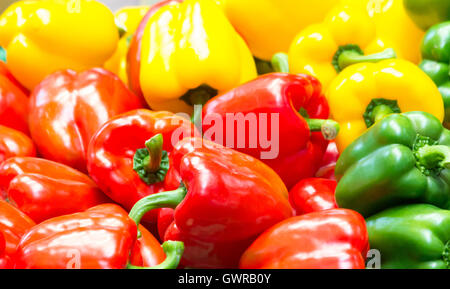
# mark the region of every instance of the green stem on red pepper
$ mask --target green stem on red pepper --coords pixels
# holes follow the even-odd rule
[[[327,140],[331,140],[335,139],[339,132],[340,128],[339,124],[336,121],[328,119],[315,119],[305,118],[306,122],[307,122],[311,132],[321,131],[323,136]]]
[[[157,265],[150,267],[146,267],[136,266],[129,264],[127,265],[127,269],[176,269],[178,266],[182,257],[184,250],[184,243],[179,241],[167,241],[162,244],[162,247],[166,255],[166,259],[161,263]]]
[[[133,207],[129,213],[130,218],[134,220],[138,226],[143,216],[148,212],[154,209],[163,208],[171,208],[175,209],[179,203],[181,203],[187,194],[187,190],[185,186],[181,185],[178,189],[171,191],[164,192],[153,194],[143,198],[136,203]]]
[[[162,182],[166,175],[169,168],[169,161],[167,152],[163,150],[163,139],[162,134],[157,134],[145,142],[145,148],[136,150],[133,160],[133,168],[140,177],[142,181],[150,185],[155,183]]]

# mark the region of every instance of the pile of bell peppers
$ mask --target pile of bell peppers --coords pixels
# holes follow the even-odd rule
[[[363,269],[372,267],[393,269],[450,268],[450,2],[446,0],[328,0],[324,1],[288,0],[163,0],[151,6],[128,6],[114,12],[97,0],[26,0],[13,3],[0,16],[0,269]]]

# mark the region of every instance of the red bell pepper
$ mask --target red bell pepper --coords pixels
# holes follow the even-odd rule
[[[308,178],[301,181],[294,186],[289,193],[289,199],[292,206],[296,212],[296,216],[314,212],[337,208],[335,200],[335,193],[337,182],[333,180],[318,178]]]
[[[1,61],[0,62],[0,75],[5,77],[9,79],[12,83],[15,86],[21,90],[25,95],[29,95],[30,92],[15,78],[8,68],[6,63]]]
[[[22,236],[26,233],[34,226],[35,226],[35,222],[23,213],[13,206],[5,201],[0,199],[0,235],[4,236],[5,242],[5,247],[4,252],[8,257],[14,256],[17,246],[19,243]]]
[[[19,209],[36,222],[38,223],[50,218],[72,213],[84,211],[89,208],[107,202],[111,201],[96,185],[88,176],[72,168],[65,165],[44,159],[28,157],[13,157],[0,164],[0,189],[6,198]]]
[[[199,138],[188,138],[179,142],[172,152],[173,169],[177,170],[182,180],[182,185],[176,190],[151,195],[140,200],[130,212],[130,216],[138,223],[145,214],[153,209],[160,208],[175,208],[174,221],[167,230],[165,234],[165,240],[173,240],[182,241],[185,245],[185,251],[182,261],[183,266],[195,268],[233,268],[237,267],[240,256],[252,241],[265,230],[280,221],[290,217],[293,212],[288,200],[287,190],[284,184],[277,174],[263,163],[252,157],[236,151]]]
[[[179,177],[170,177],[170,182],[166,182],[165,178],[170,167],[169,160],[174,144],[184,137],[198,134],[192,123],[188,120],[169,112],[158,112],[142,109],[123,114],[110,120],[99,130],[90,143],[87,156],[88,170],[90,175],[102,190],[113,200],[130,210],[137,201],[144,197],[165,190],[178,188],[180,181]],[[157,211],[145,217],[147,221],[156,223]],[[150,158],[154,160],[151,167],[148,162]]]
[[[265,232],[245,251],[240,261],[240,268],[245,269],[364,269],[367,252],[369,248],[368,235],[364,219],[361,215],[354,211],[343,209],[333,209],[325,211],[316,212],[288,219],[274,226]]]
[[[139,229],[141,236],[137,240],[130,254],[129,267],[134,266],[150,267],[155,266],[161,263],[165,260],[166,256],[163,249],[161,245],[149,231],[143,226],[139,224]]]
[[[5,251],[6,245],[5,239],[1,231],[0,233],[0,269],[12,269],[13,267],[12,261],[10,257],[8,255],[7,256]]]
[[[4,126],[0,125],[0,163],[9,158],[17,156],[27,156],[32,157],[36,156],[36,150],[33,142],[28,136],[21,132],[17,130]]]
[[[202,127],[206,138],[248,154],[263,161],[278,173],[289,189],[301,179],[313,177],[319,166],[328,144],[328,139],[333,139],[337,134],[339,127],[337,123],[327,119],[329,115],[329,107],[318,80],[311,76],[282,73],[274,73],[261,76],[226,93],[215,97],[208,101],[202,112]],[[237,121],[241,120],[241,123],[232,122],[230,118],[233,114]],[[221,130],[217,130],[218,123]]]
[[[159,211],[157,219],[157,228],[160,240],[164,240],[165,234],[167,230],[172,223],[174,219],[174,209],[170,208],[163,208],[159,210]]]
[[[325,179],[335,180],[335,169],[337,161],[339,158],[340,154],[337,147],[336,142],[332,141],[329,144],[321,162],[320,167],[317,171],[315,175],[315,177],[320,178],[327,178]]]
[[[26,90],[17,82],[7,68],[5,63],[0,60],[0,124],[20,131],[28,135],[29,134],[28,121],[28,105],[29,101]]]
[[[27,268],[40,269],[62,269],[69,268],[92,269],[110,269],[137,268],[129,264],[130,256],[136,245],[137,228],[134,222],[120,206],[113,204],[102,204],[82,212],[58,217],[47,220],[33,227],[27,234],[23,236],[18,246],[15,258],[15,269]],[[176,268],[183,250],[183,244],[179,242],[162,244],[167,257],[165,261],[152,268]]]
[[[45,158],[65,164],[82,171],[86,172],[86,152],[90,139],[101,126],[112,117],[130,110],[141,108],[143,104],[142,100],[131,92],[115,74],[99,68],[89,70],[79,73],[69,70],[57,72],[44,79],[32,92],[30,100],[30,127],[31,135],[39,151]]]

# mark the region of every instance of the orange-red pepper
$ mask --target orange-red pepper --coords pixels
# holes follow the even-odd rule
[[[5,268],[9,268],[13,265],[12,261],[16,252],[17,247],[23,235],[27,233],[31,228],[35,226],[35,222],[23,213],[13,206],[0,198],[0,239],[3,238],[4,247],[3,250],[0,248],[0,262]],[[3,242],[0,240],[0,244]]]
[[[143,246],[147,249],[155,250],[148,246],[148,242],[154,242],[148,239],[147,232],[141,227],[144,236],[137,241],[137,229],[136,225],[124,209],[115,204],[102,204],[82,212],[58,217],[47,220],[35,226],[26,234],[21,239],[14,257],[14,268],[19,269],[69,269],[73,268],[86,269],[113,269],[136,268],[134,264],[130,264],[130,259],[140,264],[159,262],[161,252],[154,251],[155,256],[150,256],[142,250]],[[177,267],[183,251],[183,244],[179,242],[170,242],[163,244],[166,260],[151,268],[173,269]],[[137,250],[141,257],[145,255],[144,259],[136,259]],[[140,247],[136,247],[140,241]]]
[[[13,128],[29,135],[28,120],[28,91],[19,84],[9,71],[5,63],[0,60],[0,125],[2,125]]]
[[[289,199],[292,206],[296,212],[296,215],[301,215],[314,212],[337,208],[335,197],[335,193],[337,182],[333,180],[318,178],[308,178],[302,180],[291,189],[289,193]]]
[[[28,136],[21,132],[17,130],[4,126],[0,125],[0,163],[4,161],[9,158],[17,156],[27,156],[31,157],[36,156],[36,150],[33,142]]]
[[[82,211],[99,204],[111,202],[88,176],[72,168],[59,163],[39,158],[25,157],[13,157],[0,164],[0,190],[8,200],[37,223],[38,223],[50,218]]]
[[[361,215],[354,211],[343,209],[334,209],[307,214],[291,218],[279,223],[266,231],[246,250],[240,261],[240,268],[245,269],[364,269],[367,252],[369,248],[368,235],[364,219]]]
[[[102,190],[113,200],[130,210],[137,201],[146,196],[160,192],[166,189],[173,189],[179,186],[180,180],[175,180],[175,187],[169,185],[166,181],[166,176],[170,168],[169,161],[175,143],[184,136],[198,135],[193,124],[188,120],[169,112],[156,112],[144,109],[140,109],[123,114],[112,119],[104,124],[94,136],[90,143],[87,155],[88,170],[90,175]],[[146,142],[159,134],[158,145],[152,148],[146,148]],[[152,168],[142,164],[147,156],[147,162],[150,153],[155,164]],[[156,222],[156,212],[146,216],[146,221]],[[142,162],[138,169],[136,166],[136,160]]]
[[[174,220],[166,231],[164,240],[182,241],[185,245],[185,251],[181,264],[188,267],[199,268],[236,268],[241,255],[248,246],[257,236],[276,223],[292,216],[292,209],[288,202],[287,189],[278,175],[271,169],[257,159],[236,151],[199,138],[187,138],[177,143],[172,153],[172,159],[173,169],[178,171],[183,184],[176,190],[151,195],[140,200],[130,212],[130,216],[138,223],[145,214],[153,209],[170,207],[175,209]]]
[[[104,69],[98,68],[78,73],[71,70],[57,72],[49,76],[36,87],[31,95],[30,102],[30,113],[29,118],[31,135],[41,155],[45,158],[65,164],[82,171],[86,171],[86,152],[90,139],[100,127],[113,116],[135,109],[141,108],[144,102],[130,91],[116,75]]]

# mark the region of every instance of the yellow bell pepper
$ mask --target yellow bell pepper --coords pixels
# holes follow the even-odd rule
[[[244,41],[234,29],[219,6],[212,0],[186,0],[182,1],[167,1],[151,8],[149,12],[152,16],[146,17],[147,21],[141,32],[141,26],[137,31],[130,47],[129,60],[129,77],[130,85],[136,93],[143,95],[152,109],[191,113],[192,105],[205,102],[214,95],[227,91],[256,77],[256,69],[252,54]]]
[[[127,67],[127,56],[129,45],[131,38],[138,26],[140,22],[145,15],[149,9],[147,6],[131,6],[122,8],[115,13],[115,20],[116,24],[119,28],[122,33],[116,50],[113,56],[106,62],[104,66],[105,68],[119,76],[120,79],[126,84],[128,84]]]
[[[377,121],[390,114],[411,111],[422,111],[430,113],[442,121],[444,117],[444,104],[438,89],[431,79],[416,65],[405,60],[395,59],[393,60],[385,60],[378,63],[364,63],[352,65],[344,70],[331,82],[327,95],[332,116],[340,125],[340,131],[336,140],[339,150],[342,151],[351,143]]]
[[[323,22],[311,25],[300,32],[295,38],[289,50],[289,65],[291,73],[307,73],[319,78],[325,90],[329,84],[344,67],[339,65],[340,57],[345,58],[345,54],[368,55],[381,52],[389,48],[394,50],[389,50],[383,53],[358,59],[360,62],[364,61],[373,62],[385,59],[397,57],[417,63],[420,57],[420,44],[423,32],[418,29],[408,17],[402,5],[402,0],[341,0],[329,13]]]
[[[248,44],[253,54],[258,58],[264,60],[269,61],[275,53],[282,52],[288,52],[289,47],[296,34],[302,29],[311,24],[322,21],[325,16],[328,12],[339,0],[322,0],[318,1],[304,0],[223,0],[221,4],[226,13],[228,18],[235,28],[241,34]]]
[[[71,69],[79,71],[103,65],[105,61],[111,57],[117,46],[119,35],[112,12],[104,5],[98,2],[90,0],[30,0],[13,3],[0,17],[0,45],[7,49],[8,61],[8,66],[15,77],[30,90],[49,74],[62,69]]]

